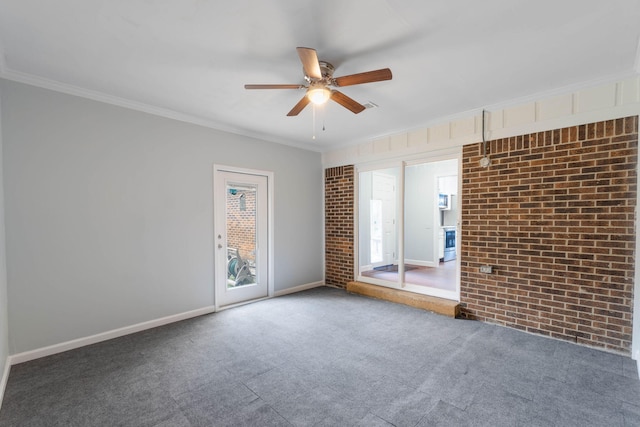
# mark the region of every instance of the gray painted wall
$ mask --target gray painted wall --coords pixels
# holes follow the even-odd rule
[[[319,153],[244,137],[1,79],[4,155],[10,354],[18,353],[142,322],[213,305],[213,219],[212,180],[214,163],[274,172],[274,252],[275,291],[323,280],[322,249],[322,167]]]
[[[5,230],[4,187],[3,182],[3,174],[2,159],[3,155],[2,132],[2,125],[0,121],[0,381],[5,368],[9,354],[8,325],[7,284],[6,263]],[[2,93],[0,90],[0,114],[1,116]],[[1,404],[2,390],[0,390],[0,406]]]

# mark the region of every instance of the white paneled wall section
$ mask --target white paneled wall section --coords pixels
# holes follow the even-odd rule
[[[627,79],[540,98],[529,102],[511,102],[507,105],[486,107],[485,135],[488,140],[513,136],[640,114],[640,75]],[[350,164],[358,164],[385,159],[390,157],[401,157],[455,147],[482,141],[482,110],[477,110],[466,114],[421,128],[386,136],[356,145],[328,151],[323,154],[324,168]]]

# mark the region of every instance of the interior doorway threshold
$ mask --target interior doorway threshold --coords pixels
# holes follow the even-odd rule
[[[402,304],[448,316],[453,318],[458,317],[460,310],[460,305],[458,302],[446,299],[419,294],[412,292],[389,288],[356,281],[347,283],[347,291],[353,293]]]

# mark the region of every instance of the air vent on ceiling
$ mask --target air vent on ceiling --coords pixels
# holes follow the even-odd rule
[[[367,103],[361,104],[366,108],[364,109],[368,109],[377,108],[378,106],[378,105],[370,101],[366,102]]]

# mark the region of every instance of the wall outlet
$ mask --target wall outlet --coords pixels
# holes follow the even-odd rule
[[[491,274],[493,271],[493,266],[489,265],[484,265],[480,266],[480,272],[482,273]]]

